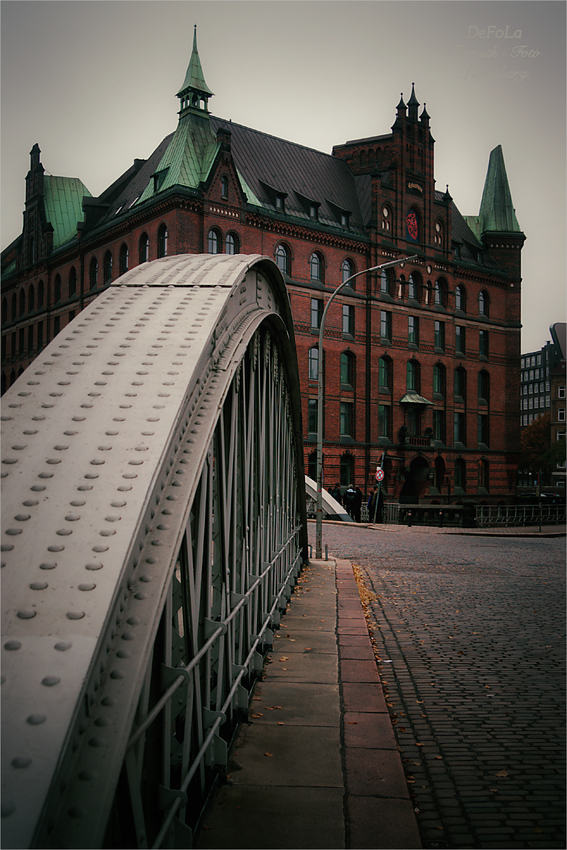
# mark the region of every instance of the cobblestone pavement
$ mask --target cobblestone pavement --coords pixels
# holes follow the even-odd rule
[[[435,533],[399,527],[368,528],[336,525],[324,526],[324,542],[333,556],[350,559],[358,576],[380,672],[415,807],[424,848],[565,848],[565,595],[565,539],[488,538]],[[314,526],[310,523],[310,542],[314,542]]]

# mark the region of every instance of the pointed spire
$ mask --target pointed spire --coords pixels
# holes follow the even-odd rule
[[[415,95],[414,84],[412,81],[412,92],[410,98],[408,102],[409,112],[408,116],[410,120],[417,120],[418,116],[417,112],[420,105]]]
[[[181,102],[181,112],[188,108],[196,109],[202,112],[207,112],[208,99],[214,94],[208,87],[205,81],[198,52],[197,45],[196,25],[195,24],[192,54],[183,84],[177,95]]]
[[[424,102],[424,107],[420,117],[420,121],[427,127],[429,126],[430,117],[426,109],[426,105]]]
[[[522,232],[515,214],[509,186],[503,155],[502,148],[499,144],[490,154],[488,169],[481,202],[479,216],[481,234],[488,231],[505,232]]]

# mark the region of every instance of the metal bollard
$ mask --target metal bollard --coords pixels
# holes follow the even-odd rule
[[[443,527],[443,511],[439,511],[439,527]]]
[[[325,560],[328,561],[328,545],[325,545]]]
[[[411,527],[412,525],[412,512],[410,511],[409,510],[407,515],[408,521],[408,527]]]

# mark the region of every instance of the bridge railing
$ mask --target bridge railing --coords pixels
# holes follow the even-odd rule
[[[478,527],[511,526],[532,526],[540,524],[549,525],[566,523],[566,510],[565,505],[542,505],[535,504],[533,505],[499,505],[495,506],[483,505],[476,505],[476,523]]]

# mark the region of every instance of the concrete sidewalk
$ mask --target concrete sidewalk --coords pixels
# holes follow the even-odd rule
[[[362,848],[410,850],[421,847],[416,821],[382,689],[351,564],[343,560],[312,561],[302,573],[264,669],[264,678],[256,686],[247,720],[238,733],[230,754],[228,783],[219,789],[205,817],[195,846],[201,848],[253,848],[295,850],[302,848]]]

